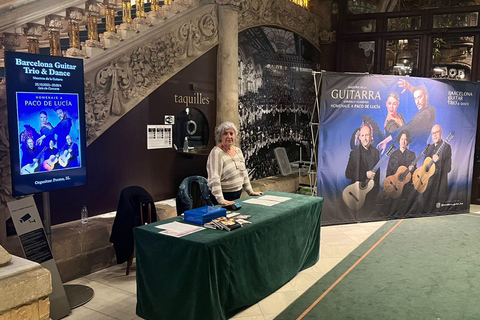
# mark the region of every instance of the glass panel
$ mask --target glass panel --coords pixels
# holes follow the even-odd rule
[[[377,1],[373,0],[348,0],[348,6],[347,8],[350,13],[357,14],[361,14],[368,13],[377,12]]]
[[[376,30],[376,22],[375,18],[370,20],[366,20],[346,21],[345,27],[346,25],[346,31],[349,33],[362,33],[375,32]]]
[[[433,50],[432,54],[433,58],[432,63],[432,78],[444,78],[462,80],[470,80],[470,74],[472,62],[474,36],[465,36],[467,37],[438,38],[434,38],[433,43]]]
[[[439,8],[461,7],[463,6],[478,5],[480,4],[480,0],[419,0],[404,0],[397,2],[394,7],[388,6],[386,12],[395,11],[403,11],[416,10],[428,8],[428,9]]]
[[[344,57],[343,71],[356,72],[366,72],[373,73],[374,62],[375,52],[375,41],[365,41],[363,42],[349,42],[344,44]]]
[[[450,14],[434,15],[433,24],[433,28],[450,28],[469,27],[473,27],[477,26],[478,18],[478,12],[472,12],[468,13],[460,13]]]
[[[388,20],[387,31],[392,31],[413,30],[419,30],[421,26],[421,16],[411,16],[413,17],[409,17],[389,18]]]
[[[401,39],[397,40],[391,40],[386,42],[385,69],[383,73],[393,75],[416,75],[418,68],[418,57],[419,39]]]

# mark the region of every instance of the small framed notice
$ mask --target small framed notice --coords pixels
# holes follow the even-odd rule
[[[151,149],[170,148],[172,147],[172,125],[147,125],[147,149]]]
[[[165,122],[163,123],[168,124],[172,125],[175,124],[175,116],[173,115],[165,115]]]

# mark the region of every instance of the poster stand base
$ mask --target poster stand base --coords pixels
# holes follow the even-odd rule
[[[62,285],[71,310],[83,305],[92,299],[94,295],[94,290],[88,286],[75,284],[68,285]],[[50,206],[50,201],[49,192],[43,192],[42,195],[43,200],[44,222],[44,226],[49,244],[52,245],[51,238],[51,229]]]
[[[68,300],[70,305],[71,309],[74,309],[83,305],[88,302],[93,298],[94,294],[94,290],[88,286],[76,284],[65,284],[63,286]]]

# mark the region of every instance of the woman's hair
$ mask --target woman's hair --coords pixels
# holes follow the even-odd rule
[[[233,129],[236,137],[238,134],[238,130],[236,126],[231,122],[224,122],[218,126],[215,131],[215,139],[217,143],[220,143],[222,141],[222,137],[224,133],[227,129]]]
[[[393,91],[389,93],[387,97],[387,99],[390,97],[392,97],[398,101],[399,103],[400,99],[399,101],[399,94],[395,91]]]
[[[39,114],[39,116],[43,114],[44,115],[48,117],[47,113],[44,111],[40,111]]]

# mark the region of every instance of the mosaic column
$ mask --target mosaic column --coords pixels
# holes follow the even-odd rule
[[[148,23],[147,25],[145,10],[144,5],[144,0],[136,0],[136,17],[134,20],[135,29],[140,32],[146,31],[149,27]]]
[[[89,0],[85,2],[85,11],[87,18],[87,22],[88,40],[86,40],[84,44],[85,52],[87,57],[93,57],[103,52],[103,48],[99,41],[98,30],[97,23],[98,25],[98,17],[100,12],[100,8],[96,0]]]
[[[57,15],[48,15],[45,19],[45,25],[48,31],[49,44],[50,48],[50,56],[61,56],[60,33],[62,29],[62,17]]]
[[[162,23],[166,18],[165,13],[165,6],[160,6],[159,0],[152,0],[151,3],[151,10],[147,15],[147,20],[150,24],[154,25]]]
[[[122,22],[123,22],[121,25],[117,26],[117,31],[121,39],[125,40],[131,38],[136,32],[133,24],[131,12],[132,9],[130,0],[122,0],[122,11],[123,15]]]
[[[27,39],[27,47],[28,53],[39,54],[39,38],[41,38],[46,29],[44,25],[39,24],[35,23],[27,23],[23,28],[23,32]]]
[[[103,44],[106,49],[111,48],[117,46],[120,42],[120,38],[116,32],[115,20],[116,0],[104,0],[103,5],[105,9],[106,31],[100,36],[100,40]]]
[[[152,0],[151,3],[151,11],[159,11],[160,9],[160,7],[159,0]]]
[[[0,49],[3,47],[3,50],[0,50],[0,63],[0,67],[4,67],[4,52],[7,51],[16,51],[16,48],[20,46],[20,40],[17,34],[13,33],[3,33],[0,37]],[[0,77],[0,84],[2,79]],[[1,96],[0,98],[0,103],[1,101]]]
[[[233,122],[239,129],[238,94],[238,14],[239,8],[230,4],[226,4],[221,0],[217,0],[218,5],[218,21],[219,39],[217,59],[217,101],[216,124],[217,126],[223,122],[228,121]]]
[[[85,55],[80,46],[80,39],[79,28],[84,16],[84,10],[76,7],[70,7],[72,8],[67,8],[66,13],[66,19],[68,22],[69,47],[66,51],[65,56],[70,57],[79,57],[83,58]]]

